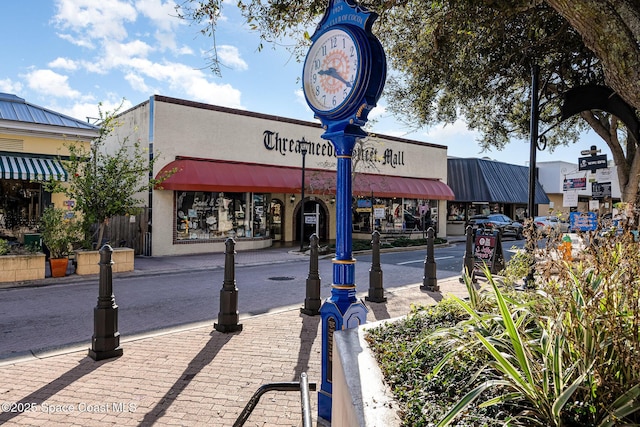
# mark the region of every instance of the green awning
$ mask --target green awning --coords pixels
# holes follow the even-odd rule
[[[35,181],[46,181],[50,180],[61,181],[68,181],[68,174],[59,160],[52,158],[29,157],[17,156],[0,155],[0,178],[5,179],[9,179]]]

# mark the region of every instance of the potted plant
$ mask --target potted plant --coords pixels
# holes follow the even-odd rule
[[[68,256],[72,248],[72,244],[79,240],[79,236],[80,228],[78,222],[67,216],[73,212],[51,206],[44,209],[40,220],[42,240],[49,252],[49,259],[52,277],[65,277],[68,265]]]

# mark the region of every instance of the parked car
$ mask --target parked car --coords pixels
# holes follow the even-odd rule
[[[502,237],[509,236],[513,237],[518,240],[523,239],[523,224],[513,220],[508,216],[498,213],[472,216],[467,223],[473,227],[473,235],[475,236],[477,229],[494,229],[499,231]]]
[[[568,233],[570,229],[570,225],[567,221],[562,221],[559,217],[555,216],[539,216],[534,218],[534,224],[537,230],[541,231],[542,233],[546,235],[552,230],[558,231],[564,233]]]

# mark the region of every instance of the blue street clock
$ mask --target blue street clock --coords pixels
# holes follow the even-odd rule
[[[333,384],[333,354],[332,349],[334,333],[344,329],[354,328],[366,322],[367,308],[356,296],[355,271],[355,260],[352,256],[352,213],[351,209],[352,193],[352,161],[353,149],[357,140],[368,135],[361,127],[367,122],[369,113],[375,106],[381,94],[386,78],[386,60],[380,41],[372,34],[371,27],[377,16],[351,0],[330,0],[327,9],[314,34],[311,38],[313,42],[308,52],[303,69],[303,90],[308,104],[325,129],[322,138],[330,140],[334,146],[337,160],[336,209],[336,255],[333,261],[333,278],[330,297],[324,301],[320,309],[322,329],[322,381],[318,396],[318,416],[331,421]]]
[[[312,38],[313,43],[308,52],[303,69],[303,89],[308,104],[329,132],[344,130],[347,126],[358,128],[366,123],[368,113],[376,104],[381,94],[386,77],[386,59],[379,41],[371,32],[371,27],[377,16],[350,0],[330,0],[328,7]]]

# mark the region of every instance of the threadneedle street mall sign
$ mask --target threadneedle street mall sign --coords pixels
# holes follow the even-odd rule
[[[288,153],[300,154],[300,142],[308,142],[308,148],[307,155],[312,155],[330,158],[335,158],[336,156],[334,148],[331,142],[326,140],[321,142],[306,141],[303,137],[298,139],[282,137],[279,133],[266,129],[263,133],[263,144],[266,150],[277,152],[284,156]],[[405,166],[405,152],[400,150],[386,149],[380,154],[377,147],[369,147],[355,146],[353,152],[353,158],[356,160],[361,160],[365,162],[378,164],[381,166],[389,166],[394,169]]]

